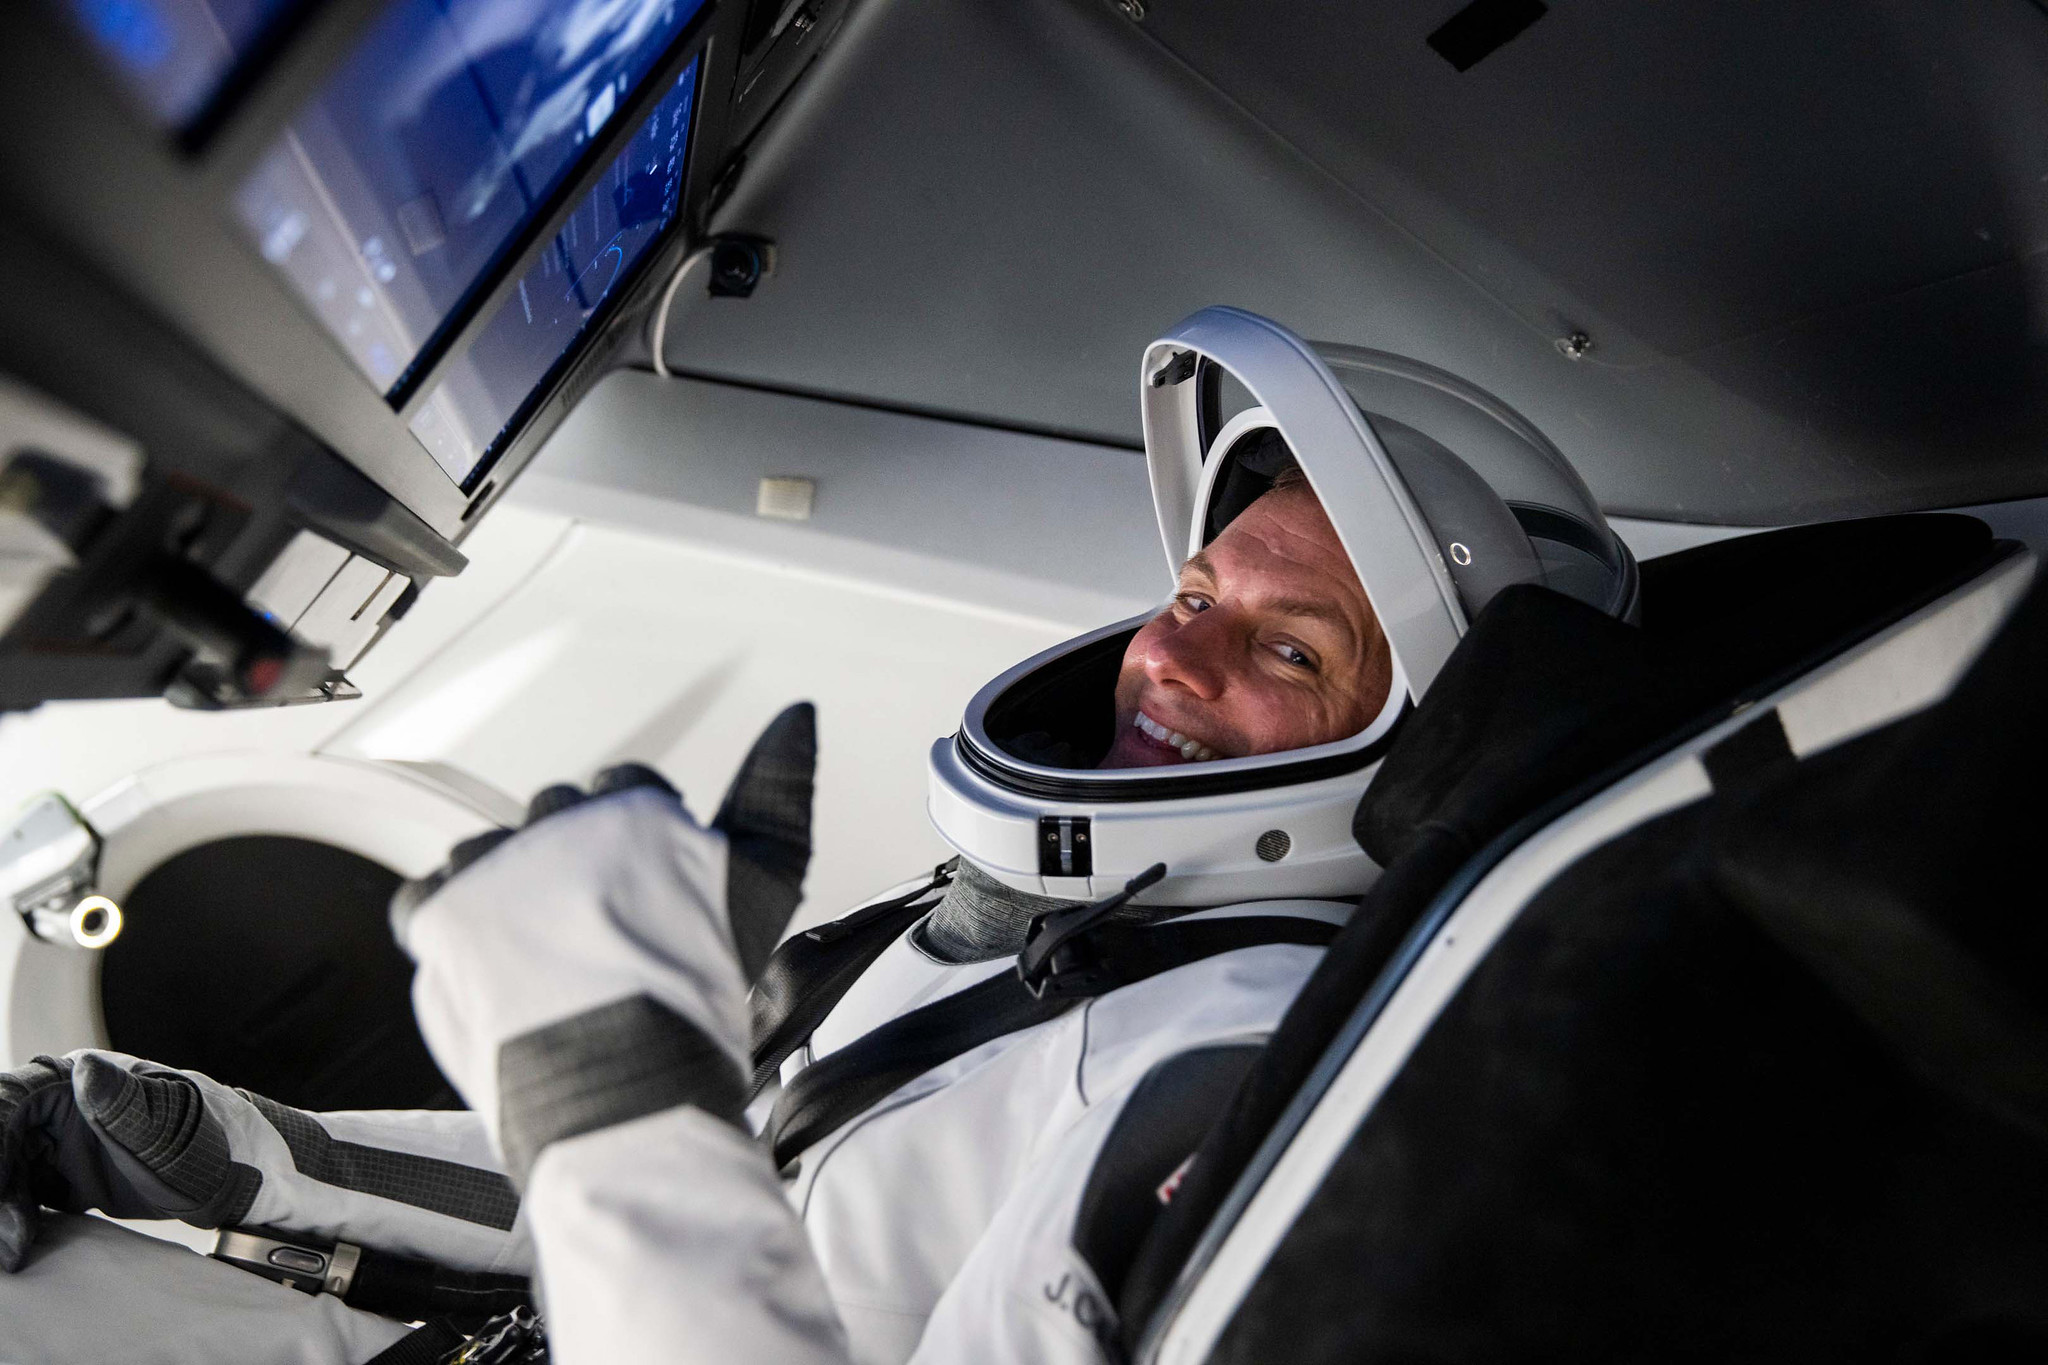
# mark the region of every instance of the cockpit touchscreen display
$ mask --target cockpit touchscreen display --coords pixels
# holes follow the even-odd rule
[[[322,90],[260,161],[234,197],[236,213],[253,243],[381,392],[394,393],[440,329],[457,320],[462,304],[577,163],[582,147],[601,132],[695,14],[704,0],[396,0],[374,23]]]
[[[274,22],[299,6],[302,0],[64,0],[64,7],[132,93],[161,124],[182,130],[201,114],[241,58],[268,35]]]
[[[494,452],[529,400],[592,322],[632,276],[641,259],[674,220],[680,207],[698,62],[692,61],[633,137],[472,340],[465,352],[453,360],[412,420],[411,430],[449,476],[468,489],[485,456]]]

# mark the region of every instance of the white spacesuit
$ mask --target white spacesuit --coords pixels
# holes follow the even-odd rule
[[[1509,583],[1545,582],[1619,616],[1633,612],[1635,568],[1562,458],[1510,408],[1448,375],[1377,353],[1311,348],[1264,318],[1210,308],[1149,347],[1139,376],[1156,504],[1170,572],[1273,484],[1275,451],[1297,460],[1357,572],[1392,655],[1392,686],[1365,728],[1325,745],[1147,768],[1101,769],[1105,680],[1144,617],[1085,635],[994,680],[932,754],[931,814],[959,860],[767,955],[794,902],[807,843],[811,745],[807,708],[773,725],[707,829],[645,769],[545,800],[525,830],[458,855],[449,873],[404,895],[393,918],[419,968],[413,996],[424,1036],[471,1114],[306,1115],[130,1059],[92,1053],[0,1078],[0,1265],[0,1355],[17,1365],[55,1359],[358,1362],[427,1342],[328,1293],[310,1297],[106,1225],[33,1206],[279,1229],[331,1258],[315,1279],[404,1255],[441,1267],[444,1296],[490,1298],[503,1275],[533,1271],[555,1361],[1097,1361],[1113,1358],[1114,1283],[1199,1137],[1377,872],[1351,835],[1351,814],[1393,732],[1485,601]]]

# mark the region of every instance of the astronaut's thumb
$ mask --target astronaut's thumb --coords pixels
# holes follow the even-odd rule
[[[217,1196],[230,1175],[228,1146],[218,1121],[208,1114],[202,1093],[194,1081],[173,1071],[144,1075],[105,1057],[88,1052],[78,1058],[73,1078],[74,1093],[81,1112],[113,1143],[170,1190],[200,1205]]]
[[[812,808],[817,747],[815,708],[803,701],[787,708],[771,721],[749,751],[711,824],[728,838],[728,913],[743,972],[750,983],[765,963],[797,907],[811,852]]]

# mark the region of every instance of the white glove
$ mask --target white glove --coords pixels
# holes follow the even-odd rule
[[[441,1068],[480,1116],[520,1187],[548,1144],[686,1104],[738,1125],[749,1071],[748,987],[795,909],[808,856],[815,735],[812,708],[800,703],[779,715],[756,742],[710,828],[699,827],[660,775],[636,765],[606,773],[590,796],[559,786],[538,795],[522,832],[490,834],[458,848],[448,871],[401,890],[393,908],[394,929],[419,966],[412,993],[423,1035]]]
[[[762,966],[797,902],[807,857],[815,741],[810,707],[786,710],[756,743],[710,829],[694,824],[674,791],[646,768],[606,774],[591,797],[562,787],[541,794],[526,830],[459,853],[450,874],[399,895],[392,914],[402,943],[418,962],[413,999],[426,1042],[448,1076],[486,1122],[527,1202],[547,1311],[550,1357],[558,1362],[775,1360],[793,1365],[846,1365],[845,1342],[803,1232],[766,1157],[740,1124],[749,1066],[748,979]]]

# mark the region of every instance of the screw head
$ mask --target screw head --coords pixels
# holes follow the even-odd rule
[[[1556,339],[1554,344],[1559,351],[1569,359],[1576,360],[1582,359],[1594,346],[1591,336],[1582,329]]]
[[[1126,18],[1134,22],[1140,22],[1145,18],[1146,8],[1143,0],[1116,0],[1116,7]]]

